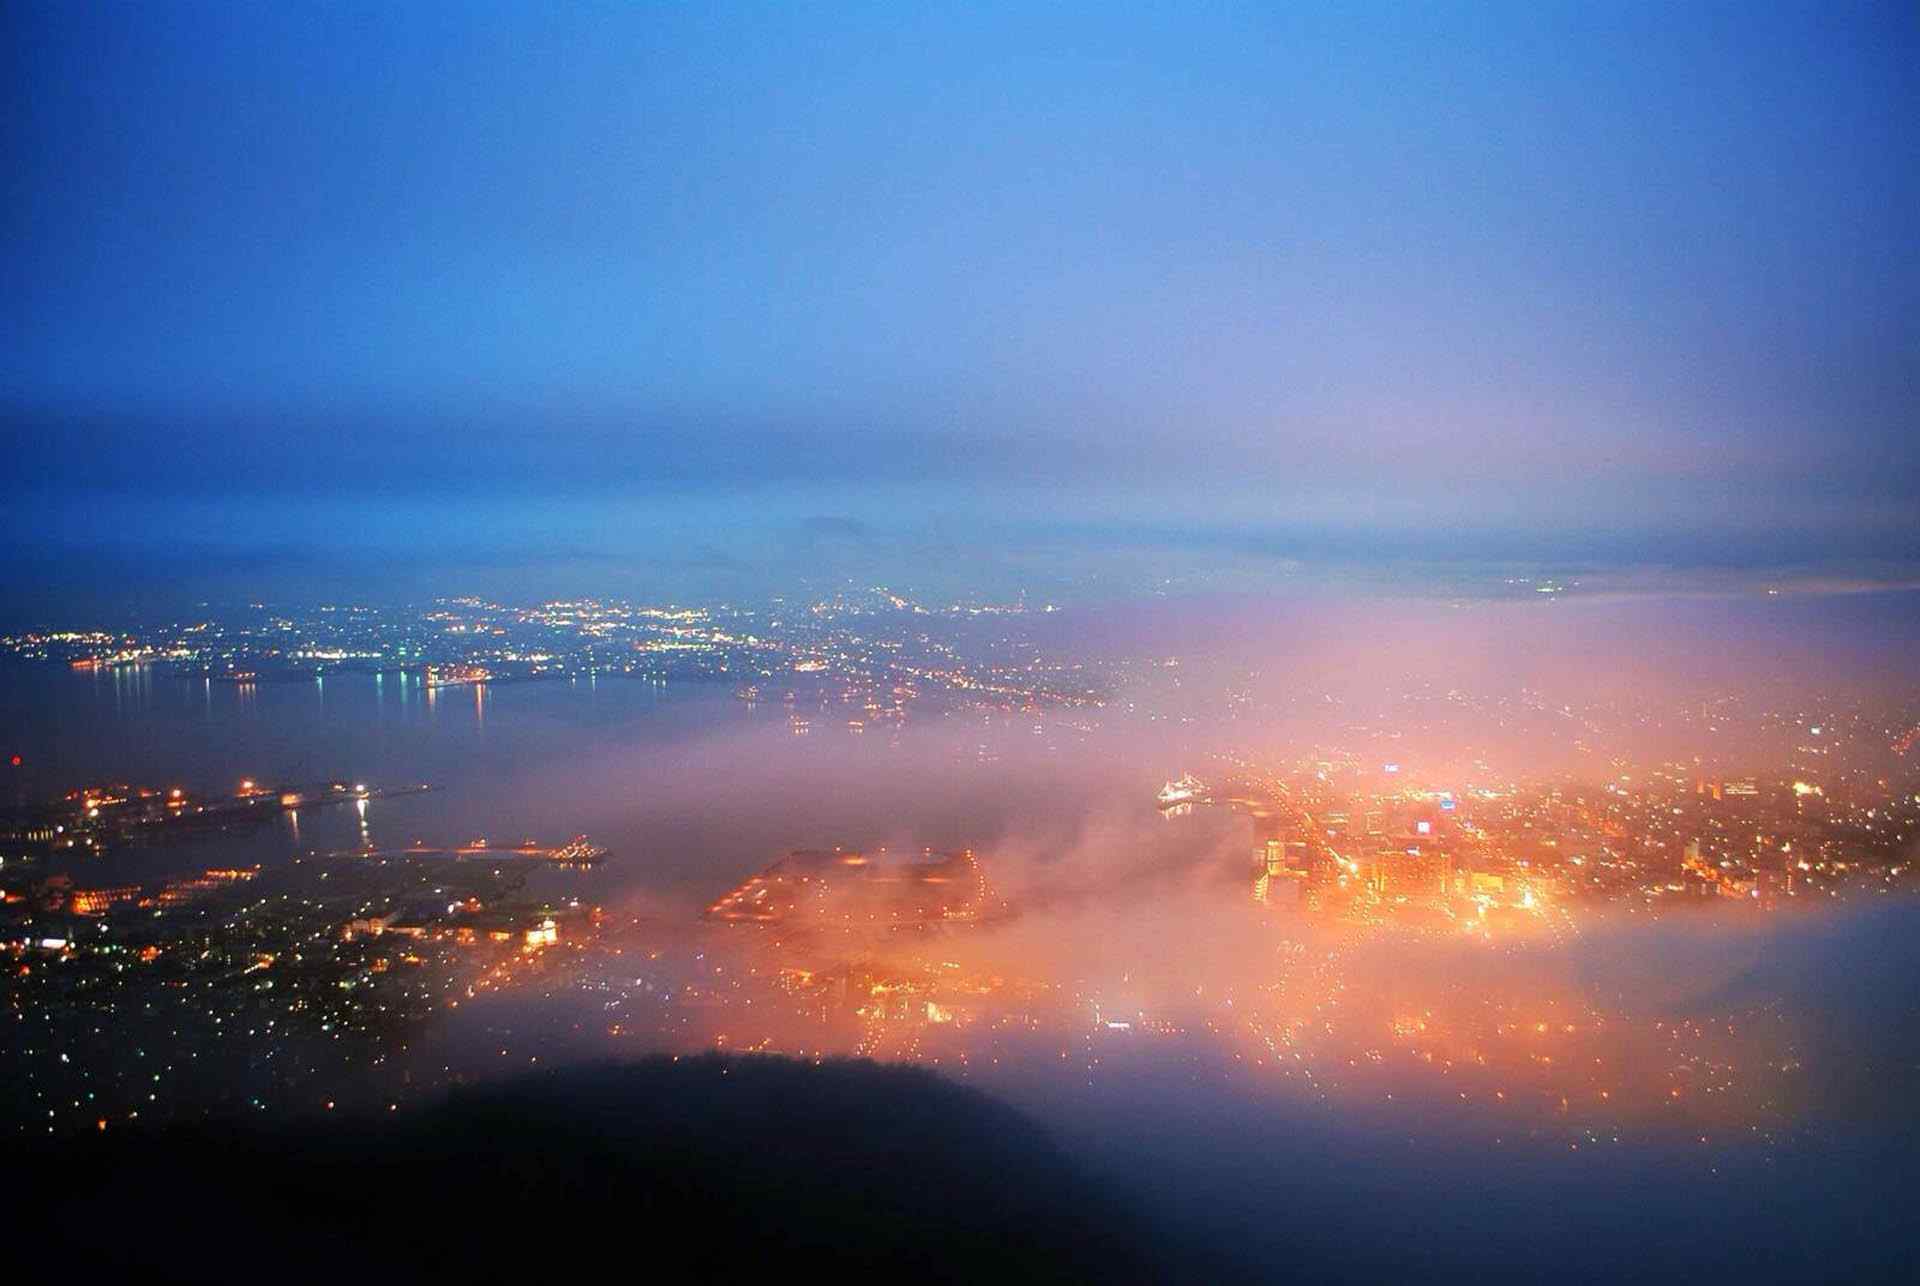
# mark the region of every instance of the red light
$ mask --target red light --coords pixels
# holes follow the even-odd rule
[[[22,765],[22,756],[18,754],[11,755],[11,765],[17,767]]]

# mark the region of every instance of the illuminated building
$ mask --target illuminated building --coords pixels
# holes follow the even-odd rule
[[[1001,909],[988,886],[982,866],[971,850],[948,854],[926,854],[921,861],[901,862],[850,851],[795,850],[741,883],[707,908],[706,917],[724,922],[777,923],[792,920],[825,925],[889,928],[980,920]]]
[[[258,868],[216,868],[207,870],[202,876],[169,882],[153,900],[160,908],[174,908],[185,904],[192,900],[233,884],[256,878]]]
[[[73,890],[66,898],[66,908],[77,914],[92,916],[105,914],[112,906],[139,901],[143,891],[141,885],[124,885],[111,887]]]
[[[1363,864],[1362,872],[1366,885],[1381,897],[1442,898],[1446,896],[1451,882],[1452,862],[1447,854],[1416,846],[1401,850],[1387,850],[1377,853],[1371,861]]]

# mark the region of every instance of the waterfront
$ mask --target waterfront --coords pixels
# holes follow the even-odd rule
[[[601,889],[646,891],[695,910],[715,892],[791,846],[900,842],[964,848],[1014,824],[1016,812],[1048,800],[1060,808],[1084,791],[1083,765],[1061,766],[1054,780],[1021,782],[1024,768],[1079,740],[1070,728],[1036,739],[1032,721],[989,720],[958,729],[943,719],[924,729],[856,734],[841,719],[820,716],[798,737],[787,705],[743,702],[722,683],[667,685],[619,677],[434,690],[360,673],[248,688],[133,668],[94,673],[39,666],[0,669],[0,705],[12,736],[35,751],[8,775],[7,802],[19,806],[96,781],[230,791],[247,779],[432,783],[432,793],[340,809],[294,810],[255,834],[113,853],[86,870],[104,879],[198,863],[282,862],[299,853],[427,843],[555,841],[583,832],[614,855],[592,878]],[[959,798],[930,790],[931,776],[974,792]]]
[[[1160,1172],[1262,1255],[1305,1244],[1332,1255],[1355,1230],[1346,1202],[1400,1166],[1389,1199],[1412,1218],[1469,1219],[1475,1191],[1516,1212],[1492,1234],[1522,1258],[1534,1188],[1577,1202],[1557,1251],[1611,1219],[1605,1195],[1659,1173],[1642,1215],[1670,1225],[1677,1201],[1750,1220],[1798,1183],[1902,1172],[1886,1147],[1911,1131],[1911,826],[1904,707],[1837,696],[1796,712],[1760,695],[1550,701],[1522,687],[1404,688],[1306,702],[1339,713],[1304,719],[1301,687],[1222,677],[1228,655],[1161,660],[1105,710],[930,709],[875,727],[831,692],[591,675],[431,688],[388,672],[229,684],[158,665],[7,667],[0,716],[24,748],[5,802],[19,809],[103,783],[130,783],[186,810],[265,783],[321,782],[322,808],[271,793],[268,817],[167,843],[106,838],[100,853],[16,843],[9,866],[11,1133],[44,1139],[161,1123],[429,1112],[452,1091],[560,1066],[714,1052],[918,1065],[1034,1113],[1089,1168],[1122,1189],[1156,1191]],[[1846,1225],[1837,1198],[1805,1206],[1773,1236],[1830,1250]],[[521,859],[512,846],[580,835],[608,853],[586,867]],[[1424,1166],[1470,1177],[1469,1191],[1420,1189]],[[1334,1176],[1325,1192],[1275,1176],[1292,1165]],[[1274,1183],[1304,1224],[1266,1222]]]

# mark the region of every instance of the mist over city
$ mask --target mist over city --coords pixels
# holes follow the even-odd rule
[[[1914,265],[1920,16],[1903,4],[1096,6],[227,6],[9,7],[6,250],[0,261],[0,1115],[10,1253],[24,1270],[179,1281],[498,1280],[620,1269],[676,1281],[892,1272],[936,1281],[1910,1281],[1920,1105],[1920,270]]]

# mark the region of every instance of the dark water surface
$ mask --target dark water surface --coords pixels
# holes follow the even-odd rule
[[[396,675],[339,674],[316,680],[238,685],[138,667],[82,674],[43,666],[0,668],[0,727],[11,766],[0,802],[30,805],[97,782],[184,789],[195,795],[231,795],[242,780],[287,787],[335,781],[390,787],[431,784],[431,793],[284,812],[259,830],[120,849],[72,868],[75,879],[154,878],[208,864],[276,864],[304,852],[470,842],[555,844],[581,833],[612,852],[606,864],[569,884],[603,899],[631,891],[691,908],[780,853],[795,847],[989,848],[1017,834],[1023,849],[1070,846],[1092,817],[1115,809],[1135,822],[1150,821],[1154,770],[1101,751],[1073,727],[1027,717],[934,716],[914,725],[862,727],[858,709],[743,702],[722,685],[667,686],[625,678],[557,680],[432,689]],[[1146,830],[1154,844],[1220,830],[1201,821],[1179,832]]]

